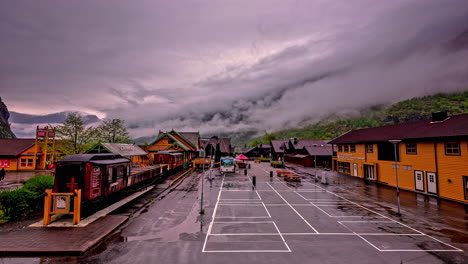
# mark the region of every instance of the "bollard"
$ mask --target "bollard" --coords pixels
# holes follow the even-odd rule
[[[270,178],[274,177],[273,176],[273,171],[270,171]]]
[[[252,176],[252,189],[255,189],[256,187],[256,176]]]
[[[244,175],[247,175],[247,167],[244,171]]]

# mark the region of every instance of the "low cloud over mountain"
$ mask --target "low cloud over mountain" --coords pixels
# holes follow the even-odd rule
[[[0,32],[4,41],[0,42],[0,83],[2,91],[15,112],[45,114],[64,111],[82,111],[102,117],[125,119],[133,137],[154,135],[157,131],[175,129],[213,134],[235,132],[264,132],[312,122],[331,113],[348,113],[370,105],[390,103],[412,97],[441,92],[454,92],[468,89],[468,53],[466,42],[468,27],[468,6],[465,0],[406,0],[384,1],[367,0],[293,1],[233,1],[228,3],[208,0],[187,1],[142,1],[137,4],[130,1],[112,1],[112,9],[105,0],[69,2],[46,0],[36,3],[21,1],[0,4]]]

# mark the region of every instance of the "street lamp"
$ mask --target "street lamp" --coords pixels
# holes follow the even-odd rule
[[[203,195],[204,177],[205,157],[205,153],[204,149],[200,149],[200,156],[202,156],[201,152],[202,153],[203,151],[202,166],[202,172],[201,179],[202,183],[201,188],[201,192],[200,209],[200,214],[203,214]]]
[[[402,141],[400,140],[388,140],[389,142],[393,144],[394,148],[395,165],[396,181],[397,200],[397,204],[398,210],[396,214],[397,216],[401,216],[400,209],[400,198],[399,193],[398,174],[398,168],[397,161],[398,163],[397,156],[397,145]]]

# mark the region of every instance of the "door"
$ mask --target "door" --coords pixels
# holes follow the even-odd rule
[[[426,175],[427,187],[427,191],[430,193],[437,194],[437,180],[436,173],[432,172],[427,172]]]
[[[415,171],[415,189],[419,191],[424,191],[424,187],[423,172],[421,171]]]
[[[371,180],[375,180],[374,170],[374,166],[372,165],[364,165],[364,170],[365,178]]]
[[[358,165],[359,164],[355,163],[353,165],[354,174],[353,175],[357,177],[358,175]]]

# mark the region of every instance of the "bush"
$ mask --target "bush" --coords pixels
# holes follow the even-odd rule
[[[262,162],[270,162],[270,159],[268,158],[260,158],[258,159]]]
[[[3,217],[9,219],[19,219],[24,217],[34,212],[35,210],[31,204],[33,203],[37,196],[36,194],[24,188],[19,189],[11,190],[0,192],[0,208],[3,212]]]
[[[26,181],[23,187],[24,188],[30,191],[40,194],[44,194],[44,193],[46,189],[50,189],[53,187],[54,181],[54,177],[50,175],[41,175],[30,178]]]
[[[19,189],[0,192],[0,209],[3,213],[3,218],[11,219],[13,220],[22,218],[32,213],[39,212],[43,209],[45,190],[53,188],[54,177],[49,175],[42,175],[40,176],[36,176],[26,181],[23,187]]]
[[[271,166],[275,168],[279,168],[284,167],[283,162],[279,161],[272,161],[270,164]]]

